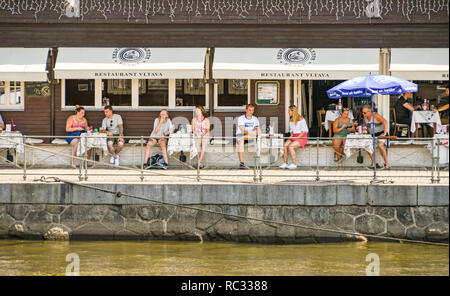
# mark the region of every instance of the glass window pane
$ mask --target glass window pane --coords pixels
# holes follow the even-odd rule
[[[223,86],[222,92],[220,89],[220,85],[219,83],[218,106],[243,106],[247,105],[248,99],[248,80],[244,79],[227,79],[225,80],[220,80]]]
[[[20,104],[22,99],[22,95],[21,91],[20,82],[15,81],[11,81],[10,84],[10,105],[16,105]]]
[[[142,81],[143,90],[141,93],[141,84],[140,87],[139,102],[139,106],[168,106],[169,96],[169,79],[150,79],[148,80],[139,80],[140,85]],[[146,82],[147,87],[144,86]]]
[[[92,80],[75,80],[69,79],[71,80],[65,80],[65,90],[66,100],[65,105],[70,106],[78,105],[83,106],[95,106],[95,80],[91,79]]]
[[[199,105],[204,106],[206,105],[205,90],[205,86],[203,80],[199,79],[176,79],[176,106],[192,106]]]
[[[102,79],[102,98],[108,98],[111,106],[131,106],[131,89],[132,79]]]

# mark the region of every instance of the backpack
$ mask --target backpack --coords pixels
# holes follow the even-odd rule
[[[165,165],[165,162],[162,155],[158,154],[156,154],[150,158],[150,165],[152,166],[156,166],[156,167],[160,166],[160,167]]]

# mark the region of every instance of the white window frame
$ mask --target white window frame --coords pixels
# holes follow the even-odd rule
[[[218,84],[217,82],[214,86],[214,110],[221,111],[228,111],[228,110],[233,112],[236,111],[245,111],[246,105],[250,104],[251,100],[251,93],[250,95],[251,89],[251,81],[252,80],[248,79],[247,102],[247,104],[243,106],[218,106]],[[223,79],[221,80],[226,80],[224,79]]]
[[[176,106],[176,79],[169,79],[168,98],[169,99],[168,106],[139,106],[139,79],[132,79],[131,92],[131,106],[114,106],[114,110],[121,111],[159,111],[162,109],[167,109],[170,111],[191,111],[195,106]],[[102,78],[98,79],[94,79],[95,83],[94,106],[82,106],[88,111],[98,111],[103,110],[104,106],[102,106],[102,91],[101,86]],[[61,111],[73,111],[76,106],[65,105],[66,100],[65,79],[61,79]],[[205,100],[206,104],[205,109],[209,109],[209,99],[208,101],[209,86],[205,85]],[[180,79],[188,79],[186,78],[177,78]]]
[[[13,80],[15,81],[1,81],[5,83],[5,102],[4,104],[0,104],[0,108],[4,111],[24,111],[25,91],[25,82],[23,81],[19,81]],[[20,86],[21,100],[20,104],[10,104],[10,83],[13,82],[20,82]]]

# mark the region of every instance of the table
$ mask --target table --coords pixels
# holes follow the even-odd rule
[[[24,148],[23,143],[24,143],[23,139],[23,135],[19,131],[7,132],[3,131],[0,135],[0,148],[14,148],[19,153],[24,153]]]
[[[325,119],[324,118],[325,123],[324,126],[326,131],[329,131],[329,136],[331,139],[332,133],[331,135],[332,129],[329,129],[329,121],[331,124],[332,125],[335,120],[341,116],[341,113],[337,110],[328,110],[327,112],[326,110]],[[354,120],[354,118],[352,110],[350,110],[349,113],[349,118],[352,120]]]
[[[416,138],[418,135],[418,124],[421,123],[427,123],[428,125],[433,127],[433,134],[440,133],[441,129],[441,121],[438,112],[428,111],[413,111],[412,115],[411,124],[411,132],[415,134],[414,135]]]
[[[94,133],[92,134],[88,133],[84,133],[80,135],[80,141],[77,148],[77,156],[80,156],[85,154],[87,149],[94,148],[99,148],[103,151],[103,155],[107,155],[108,151],[107,144],[107,134],[105,133]]]
[[[198,153],[196,145],[196,143],[192,133],[186,133],[178,132],[174,134],[170,134],[167,146],[167,151],[169,155],[171,155],[175,152],[181,152],[181,151],[190,153],[190,159],[193,159]]]
[[[346,142],[344,148],[344,152],[347,158],[351,157],[352,151],[352,150],[357,149],[363,149],[367,151],[368,153],[373,154],[373,139],[371,135],[365,134],[349,134],[346,138]]]

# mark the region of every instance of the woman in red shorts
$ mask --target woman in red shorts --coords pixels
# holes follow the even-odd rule
[[[304,148],[307,143],[308,132],[308,128],[307,124],[305,120],[302,116],[298,114],[298,110],[296,106],[290,106],[288,111],[289,113],[290,119],[289,123],[290,127],[290,132],[291,136],[284,144],[284,163],[279,168],[286,169],[297,169],[296,160],[296,154],[295,150],[300,147]],[[288,166],[288,157],[290,154],[292,163]]]

